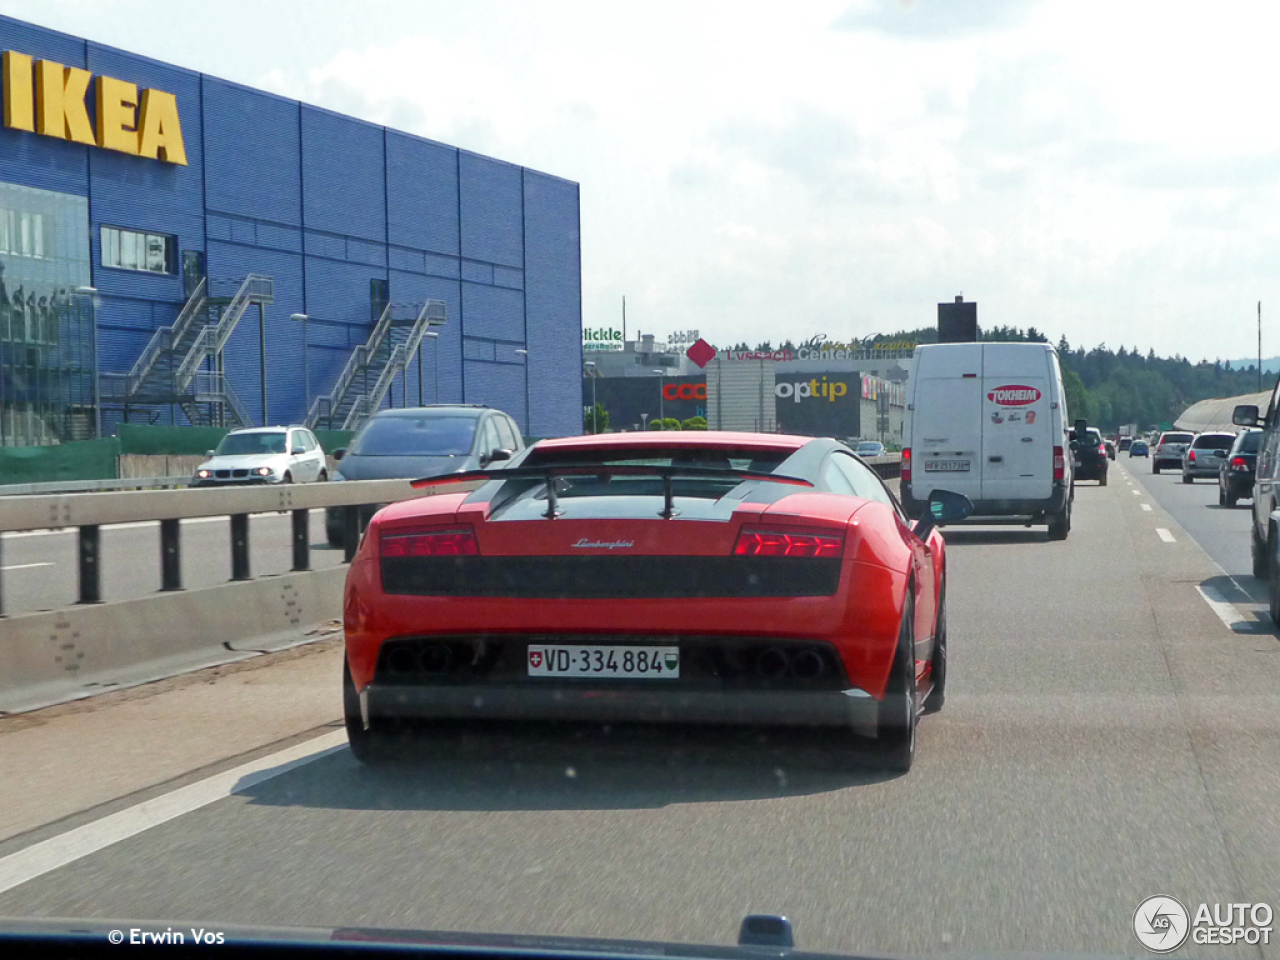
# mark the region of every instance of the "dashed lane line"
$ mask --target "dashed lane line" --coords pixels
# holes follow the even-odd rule
[[[1152,506],[1147,503],[1143,503],[1139,506],[1145,511],[1152,511]]]
[[[38,562],[0,566],[0,570],[5,572],[17,570],[45,567],[55,565],[50,561]]]
[[[1165,528],[1156,528],[1156,532],[1160,539],[1168,543],[1176,542],[1175,538],[1169,530]]]

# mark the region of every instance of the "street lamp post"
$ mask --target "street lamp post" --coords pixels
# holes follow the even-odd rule
[[[525,371],[525,422],[525,436],[528,437],[530,432],[530,418],[529,403],[528,380],[528,372],[527,359],[528,353],[527,349],[518,348],[513,351],[524,359]]]
[[[592,434],[598,434],[598,408],[596,398],[596,363],[593,361],[586,361],[583,366],[590,369],[590,375],[592,383]]]
[[[89,298],[89,315],[92,334],[91,340],[92,346],[92,391],[94,411],[94,439],[102,439],[102,427],[101,402],[99,378],[99,365],[96,320],[96,311],[97,289],[91,286],[81,286],[76,289],[76,293],[80,296]]]
[[[309,366],[308,315],[304,313],[293,313],[290,318],[294,322],[301,322],[304,360],[304,419],[309,416],[311,403],[309,390],[310,386]]]
[[[647,433],[647,424],[649,417],[649,413],[641,413],[642,423],[642,430]]]
[[[665,368],[660,368],[652,371],[660,376],[660,414],[661,430],[666,430],[665,423],[665,405],[664,401],[665,379]]]
[[[430,338],[433,342],[434,389],[433,396],[433,403],[439,404],[438,386],[439,388],[438,373],[438,352],[439,348],[438,341],[439,333],[432,331],[428,331],[423,334],[424,338]],[[419,406],[423,406],[422,389],[421,356],[421,350],[419,350]]]

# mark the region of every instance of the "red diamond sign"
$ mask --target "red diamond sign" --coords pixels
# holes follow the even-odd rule
[[[686,356],[690,358],[699,368],[704,368],[711,360],[715,358],[717,353],[716,349],[709,344],[703,339],[699,338],[686,352]]]

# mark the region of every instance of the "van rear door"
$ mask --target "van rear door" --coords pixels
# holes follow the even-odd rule
[[[982,395],[983,465],[982,498],[988,500],[1048,499],[1052,494],[1054,437],[1048,351],[1023,344],[986,343],[984,347]]]
[[[921,347],[913,375],[916,379],[912,415],[913,470],[912,485],[914,497],[925,501],[934,489],[951,490],[976,500],[981,498],[982,413],[982,343]]]

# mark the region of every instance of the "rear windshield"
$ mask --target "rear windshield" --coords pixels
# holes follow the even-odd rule
[[[372,419],[353,442],[349,452],[363,456],[447,456],[466,455],[470,453],[477,420],[472,417],[419,417],[398,416]]]
[[[1197,449],[1206,449],[1229,450],[1234,443],[1235,439],[1235,435],[1225,434],[1207,434],[1197,437],[1192,446]]]
[[[1190,443],[1193,439],[1192,435],[1188,433],[1170,433],[1162,436],[1160,440],[1160,444],[1171,443]]]
[[[1252,431],[1243,435],[1240,439],[1240,444],[1238,448],[1238,452],[1247,453],[1257,453],[1260,447],[1261,431]]]

